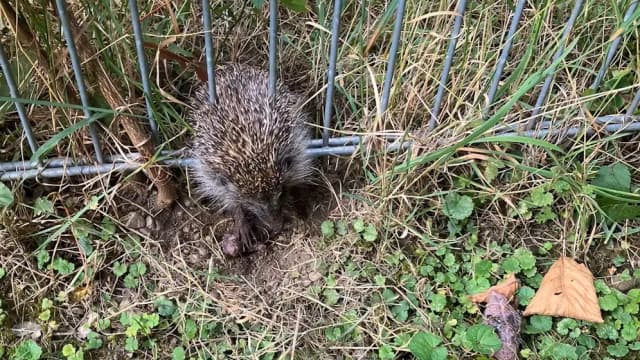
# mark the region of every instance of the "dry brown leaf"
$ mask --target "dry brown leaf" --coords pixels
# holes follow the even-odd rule
[[[538,314],[543,315],[566,317],[598,323],[603,322],[593,282],[593,275],[584,264],[579,264],[569,257],[560,257],[549,269],[542,281],[541,286],[522,315],[526,316]]]
[[[518,281],[513,273],[498,285],[495,285],[488,289],[480,293],[469,296],[470,300],[475,303],[486,303],[490,292],[495,291],[503,296],[508,299],[512,298],[519,287]]]
[[[92,292],[92,287],[90,286],[82,286],[73,290],[71,294],[70,295],[70,299],[72,303],[77,303],[83,300],[89,296]]]

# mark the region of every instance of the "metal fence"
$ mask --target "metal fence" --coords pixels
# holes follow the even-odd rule
[[[38,177],[47,178],[82,175],[94,175],[114,171],[135,170],[144,165],[136,160],[141,157],[137,152],[123,156],[104,156],[95,125],[89,122],[88,126],[96,158],[90,163],[83,163],[70,158],[56,158],[0,163],[0,180],[5,181]],[[330,48],[326,95],[324,107],[322,138],[312,140],[308,145],[308,153],[313,156],[353,154],[364,143],[361,136],[329,137],[331,124],[342,0],[335,0],[332,18]],[[494,131],[500,135],[522,135],[532,137],[545,137],[550,135],[573,136],[584,133],[594,133],[596,129],[588,127],[572,127],[560,130],[554,128],[551,120],[541,120],[540,112],[551,90],[554,74],[549,74],[545,79],[525,129],[503,128]],[[459,0],[449,42],[432,108],[428,128],[432,130],[437,127],[451,67],[455,56],[456,44],[462,28],[467,1]],[[481,115],[486,119],[491,112],[509,55],[514,37],[519,27],[520,19],[526,4],[526,0],[517,0],[505,40],[486,94],[487,103]],[[147,66],[143,47],[142,32],[136,0],[129,0],[137,57],[146,104],[147,115],[153,138],[157,141],[158,129],[153,115]],[[64,0],[56,0],[57,11],[60,19],[85,117],[90,118],[92,114]],[[382,91],[380,112],[384,114],[388,107],[403,24],[405,5],[405,0],[397,0],[394,25],[390,51]],[[595,119],[600,131],[612,132],[634,132],[640,130],[640,121],[633,114],[640,101],[640,88],[625,113],[602,116]],[[35,154],[38,149],[17,85],[12,77],[7,57],[0,46],[0,64],[30,149]],[[214,51],[211,30],[210,0],[202,0],[202,19],[204,32],[209,99],[216,102]],[[276,81],[277,57],[276,39],[277,33],[277,0],[270,0],[269,5],[269,92],[273,95]],[[558,60],[562,56],[576,20],[583,9],[584,0],[576,0],[566,23],[553,59]],[[618,34],[611,39],[607,54],[591,86],[594,91],[599,88],[622,40],[622,34]],[[193,165],[193,159],[172,157],[175,153],[165,152],[168,158],[160,161],[166,165],[185,167]],[[632,0],[624,16],[624,21],[638,18],[638,0]],[[387,148],[393,150],[408,145],[390,137]]]

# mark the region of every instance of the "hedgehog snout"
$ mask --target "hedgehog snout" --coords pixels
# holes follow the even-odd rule
[[[283,220],[280,196],[267,197],[263,197],[259,200],[248,201],[245,205],[246,211],[250,213],[252,218],[258,221],[259,225],[270,233],[275,234],[281,232],[283,227]]]

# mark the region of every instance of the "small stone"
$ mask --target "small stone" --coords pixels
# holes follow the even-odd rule
[[[189,254],[187,258],[189,259],[189,264],[199,264],[200,262],[200,257],[196,254]]]
[[[89,334],[92,331],[89,324],[84,324],[77,328],[77,334],[78,338],[83,340],[87,338]]]
[[[145,221],[147,229],[154,230],[155,228],[155,222],[152,216],[148,215],[146,218],[146,221]]]
[[[190,198],[188,198],[184,200],[184,205],[185,207],[189,207],[193,204]]]
[[[309,280],[303,280],[301,283],[303,286],[308,287],[311,285],[311,281]]]
[[[137,212],[130,212],[125,218],[125,224],[128,228],[135,229],[139,229],[145,226],[145,220],[141,214]]]
[[[213,239],[211,235],[208,235],[204,237],[204,241],[208,243],[211,243]]]
[[[209,253],[207,248],[205,247],[198,247],[197,250],[199,255],[203,258],[204,258],[208,257]]]
[[[29,321],[25,321],[12,328],[12,332],[19,337],[28,337],[34,340],[39,339],[42,335],[42,329],[40,325],[34,322]]]
[[[317,272],[313,272],[309,274],[309,279],[311,282],[315,282],[319,280],[323,277],[321,273]]]

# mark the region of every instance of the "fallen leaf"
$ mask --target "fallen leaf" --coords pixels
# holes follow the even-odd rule
[[[91,294],[92,290],[91,286],[82,286],[77,288],[72,292],[70,296],[72,303],[76,303],[81,301]]]
[[[566,317],[598,323],[603,322],[593,282],[593,275],[584,264],[579,264],[569,257],[560,257],[549,269],[543,279],[540,287],[523,313],[524,316],[539,314],[553,316]]]
[[[487,303],[489,293],[493,291],[501,295],[510,300],[512,298],[519,287],[518,281],[513,273],[504,280],[504,281],[497,285],[495,285],[488,289],[482,292],[469,296],[470,300],[475,303]]]
[[[521,317],[518,311],[511,306],[509,299],[502,294],[494,290],[490,290],[487,299],[487,304],[484,313],[484,322],[489,325],[495,328],[500,338],[502,344],[500,349],[493,355],[496,360],[518,360],[518,349],[521,321]]]

